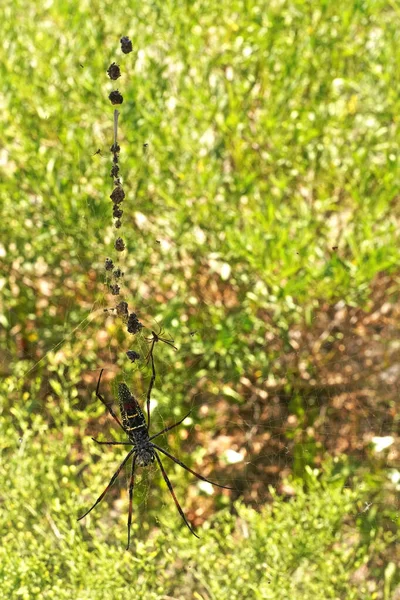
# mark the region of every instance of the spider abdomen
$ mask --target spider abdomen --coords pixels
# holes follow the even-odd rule
[[[144,415],[137,401],[123,382],[118,387],[118,396],[123,426],[130,436],[134,436],[134,432],[142,430],[147,433],[147,427]]]

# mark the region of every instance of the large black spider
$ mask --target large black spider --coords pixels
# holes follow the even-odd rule
[[[100,373],[96,390],[96,396],[104,404],[111,415],[128,437],[129,441],[125,442],[114,442],[102,441],[92,438],[99,445],[124,445],[132,447],[112,477],[108,485],[90,509],[85,512],[78,520],[82,519],[94,509],[102,500],[117,478],[120,472],[129,459],[133,455],[129,488],[128,538],[127,551],[130,545],[130,534],[132,519],[132,508],[135,466],[147,467],[156,460],[160,468],[164,480],[171,494],[179,512],[186,525],[195,537],[199,537],[187,520],[174,492],[173,487],[168,477],[158,453],[161,452],[177,464],[201,480],[225,489],[233,489],[233,488],[216,483],[195,472],[163,448],[152,442],[155,438],[179,425],[188,417],[190,413],[186,415],[178,422],[166,427],[161,431],[150,437],[149,433],[150,417],[150,398],[156,375],[155,371],[153,354],[150,352],[152,367],[152,375],[147,394],[147,424],[144,415],[137,401],[131,393],[126,384],[120,383],[118,387],[118,395],[122,424],[113,410],[105,401],[100,392],[100,385],[103,368]]]

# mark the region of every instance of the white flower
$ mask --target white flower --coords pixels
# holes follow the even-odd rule
[[[392,445],[395,439],[391,436],[385,436],[381,437],[377,436],[372,438],[372,443],[374,444],[375,448],[374,448],[376,452],[381,452]]]

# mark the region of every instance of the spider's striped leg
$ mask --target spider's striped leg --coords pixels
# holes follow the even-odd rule
[[[150,407],[151,395],[152,389],[154,385],[156,377],[155,365],[154,364],[153,350],[154,344],[153,344],[151,349],[150,356],[152,368],[152,375],[146,397],[147,399],[146,403],[147,413],[147,429],[149,432],[150,426]]]
[[[178,459],[176,458],[168,452],[152,442],[153,447],[160,451],[172,460],[177,464],[194,475],[199,479],[212,484],[221,488],[233,490],[234,488],[217,483],[208,479],[201,475],[197,473],[191,469]]]
[[[123,442],[111,441],[113,442],[105,441],[99,441],[95,438],[92,437],[91,439],[95,442],[100,445],[127,445],[132,446],[132,443],[130,442]]]
[[[199,536],[196,534],[187,520],[181,507],[177,499],[175,494],[171,483],[164,468],[160,458],[155,450],[155,455],[161,470],[164,479],[173,498],[179,512],[182,518],[189,529],[193,535],[199,539]]]
[[[184,416],[181,420],[176,423],[172,424],[173,425],[168,426],[156,434],[150,437],[149,440],[151,440],[176,427],[182,423],[191,413],[191,411],[189,411],[189,413]]]
[[[117,478],[120,472],[133,453],[136,451],[134,447],[128,454],[120,465],[117,470],[112,477],[108,485],[90,509],[83,514],[82,516],[77,519],[78,521],[82,519],[94,509],[101,501],[112,486]]]
[[[125,431],[125,430],[121,422],[118,417],[113,410],[112,407],[107,404],[102,396],[99,391],[102,374],[104,370],[105,369],[101,369],[97,385],[96,392],[96,396],[104,405],[108,411],[121,428]]]
[[[128,541],[126,550],[128,550],[130,545],[130,536],[132,517],[132,507],[133,499],[134,477],[134,472],[135,468],[136,456],[134,456],[132,462],[131,475],[129,487],[129,502],[128,525]]]

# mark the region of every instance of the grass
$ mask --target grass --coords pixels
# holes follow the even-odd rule
[[[399,231],[399,52],[396,2],[248,2],[208,0],[200,3],[81,1],[24,2],[4,0],[0,63],[2,148],[0,155],[0,351],[2,427],[0,445],[3,451],[0,529],[2,537],[0,598],[113,598],[122,593],[128,598],[276,598],[389,598],[399,582],[393,550],[398,513],[389,455],[368,465],[349,459],[348,467],[318,447],[305,416],[314,414],[316,405],[297,392],[301,373],[313,378],[319,369],[307,347],[299,344],[300,368],[291,370],[284,359],[296,344],[295,328],[315,329],[318,314],[338,305],[372,312],[374,286],[382,275],[390,279],[386,301],[394,305],[398,297]],[[106,68],[116,59],[125,73],[118,84],[125,98],[120,114],[121,169],[127,194],[124,236],[129,248],[125,268],[130,300],[149,329],[160,321],[179,346],[179,353],[162,347],[159,381],[154,393],[155,420],[177,419],[193,406],[192,420],[182,433],[167,438],[174,452],[190,452],[189,461],[211,468],[207,456],[221,467],[217,477],[235,478],[250,502],[230,505],[225,495],[210,496],[180,473],[172,471],[180,497],[185,498],[191,518],[203,527],[200,546],[182,528],[160,480],[153,473],[137,491],[136,548],[129,554],[123,552],[126,510],[123,484],[84,526],[75,522],[78,513],[100,489],[120,456],[93,448],[89,436],[106,427],[102,409],[91,399],[99,367],[121,371],[141,398],[148,383],[149,372],[127,364],[124,354],[131,342],[101,309],[111,305],[103,286],[102,265],[112,246],[109,169],[112,121]],[[258,419],[252,409],[277,408],[267,391],[283,378],[288,423],[298,423],[293,432],[281,434],[285,445],[295,441],[282,466],[289,472],[294,462],[297,477],[286,484],[292,491],[281,499],[267,487],[268,477],[251,471],[259,459],[250,434]],[[227,460],[224,442],[231,448],[246,451],[246,465],[238,476]],[[376,405],[368,415],[372,435],[395,435],[384,423],[375,424]],[[119,36],[128,34],[134,43],[134,53],[123,58],[117,48]],[[276,438],[287,417],[265,424],[265,434]],[[361,511],[371,496],[379,495],[380,511]],[[327,409],[329,431],[336,440],[336,426]],[[318,452],[326,458],[314,474]],[[149,143],[148,158],[143,157],[143,143]],[[390,401],[385,414],[397,413]],[[244,391],[250,381],[254,395]]]

